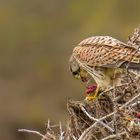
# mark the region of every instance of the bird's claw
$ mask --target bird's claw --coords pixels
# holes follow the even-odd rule
[[[95,91],[94,89],[91,93],[90,91],[90,94],[88,93],[87,97],[84,99],[90,101],[91,100],[95,100],[97,98],[99,90],[99,86],[97,84]],[[95,86],[95,85],[94,84],[94,86]]]

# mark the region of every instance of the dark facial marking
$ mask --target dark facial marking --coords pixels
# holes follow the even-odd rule
[[[71,71],[74,76],[75,75],[79,74],[80,70],[80,68],[76,71],[72,71],[72,68]]]

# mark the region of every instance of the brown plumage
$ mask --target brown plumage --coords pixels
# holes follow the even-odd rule
[[[108,67],[118,67],[123,63],[127,61],[127,62],[131,61],[129,62],[139,63],[140,61],[140,53],[134,48],[130,47],[126,44],[121,42],[118,40],[111,37],[105,36],[94,36],[96,37],[91,37],[86,39],[81,42],[74,48],[73,53],[74,57],[75,57],[84,63],[91,67],[95,66]]]
[[[140,51],[118,40],[108,36],[95,36],[86,39],[81,42],[73,49],[73,53],[70,59],[70,68],[72,72],[74,75],[79,74],[80,76],[80,71],[83,70],[85,71],[85,75],[86,77],[86,73],[90,74],[96,82],[100,87],[101,90],[104,90],[110,87],[121,84],[121,76],[127,68],[132,72],[139,74],[138,68],[139,70],[140,68]]]

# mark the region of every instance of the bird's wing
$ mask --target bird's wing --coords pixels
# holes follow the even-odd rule
[[[113,68],[118,67],[125,62],[129,62],[138,63],[140,62],[140,52],[138,51],[134,48],[130,47],[126,44],[118,40],[108,36],[96,36],[85,39],[81,42],[75,47],[73,51],[73,55],[76,59],[82,63],[86,64],[87,66],[94,67],[94,66],[101,67],[111,67]]]

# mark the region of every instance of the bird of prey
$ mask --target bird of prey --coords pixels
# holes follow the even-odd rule
[[[73,52],[70,58],[69,65],[70,63],[70,69],[75,78],[81,78],[82,81],[86,81],[87,75],[90,75],[95,81],[97,85],[96,91],[94,96],[89,96],[91,97],[87,98],[89,100],[94,99],[97,95],[99,91],[103,91],[108,89],[112,87],[121,85],[121,78],[123,74],[126,70],[138,75],[140,75],[140,51],[134,47],[126,44],[116,39],[109,36],[94,36],[86,39],[80,42],[73,50]]]

